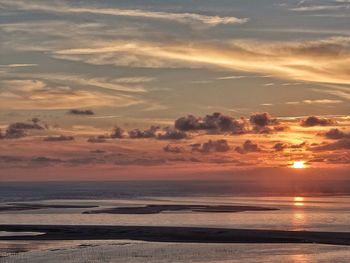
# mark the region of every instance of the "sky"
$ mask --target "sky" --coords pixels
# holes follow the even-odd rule
[[[350,0],[220,0],[214,1],[146,0],[110,1],[0,0],[0,180],[95,180],[217,178],[228,178],[248,174],[293,174],[302,172],[292,167],[295,160],[304,162],[303,175],[324,174],[328,176],[342,176],[349,172],[350,159]]]

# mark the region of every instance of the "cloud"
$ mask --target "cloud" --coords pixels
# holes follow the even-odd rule
[[[73,141],[74,139],[74,137],[72,136],[60,135],[58,136],[49,136],[43,139],[44,141],[49,142],[54,142],[69,141]]]
[[[135,139],[140,138],[152,138],[156,137],[156,133],[159,128],[160,127],[153,126],[146,130],[134,129],[128,132],[129,138]]]
[[[218,140],[210,140],[207,142],[202,144],[201,149],[200,147],[199,151],[204,153],[215,152],[226,152],[230,150],[230,147],[227,141],[228,140],[222,139]]]
[[[44,156],[37,156],[33,157],[17,156],[4,155],[0,156],[0,163],[2,163],[5,167],[22,168],[27,168],[28,166],[32,166],[36,167],[41,166],[48,166],[63,163],[63,161],[57,158],[53,158]]]
[[[253,125],[253,132],[262,134],[265,133],[270,133],[274,131],[284,131],[288,129],[288,126],[279,125],[272,128],[269,127],[269,125],[278,125],[279,123],[277,119],[273,118],[272,117],[269,113],[265,112],[263,113],[255,113],[251,115],[249,120],[252,125]]]
[[[114,95],[96,91],[85,90],[73,88],[69,86],[64,86],[52,84],[41,80],[22,79],[20,80],[4,80],[0,81],[0,108],[3,109],[68,109],[78,105],[81,107],[99,107],[103,106],[126,107],[140,103],[141,100],[124,94],[116,94]]]
[[[21,122],[16,122],[9,125],[8,126],[4,134],[3,135],[0,131],[0,139],[16,139],[24,137],[27,135],[26,131],[29,130],[42,130],[44,129],[41,125],[37,124],[41,121],[37,118],[33,118],[31,123]]]
[[[269,113],[265,112],[263,113],[255,113],[252,115],[251,116],[249,120],[253,125],[263,127],[267,126],[271,124],[276,124],[276,119],[273,119]]]
[[[302,102],[306,104],[338,104],[344,102],[340,100],[338,100],[322,99],[320,100],[303,100]]]
[[[319,99],[317,100],[311,100],[293,101],[287,102],[284,104],[291,105],[299,105],[297,104],[311,105],[315,104],[315,105],[319,104],[320,105],[324,105],[339,104],[345,102],[341,100],[329,99]],[[318,90],[316,89],[316,91],[320,91]]]
[[[176,146],[174,146],[169,144],[167,145],[162,149],[166,152],[175,153],[180,153],[184,152],[184,149],[182,147]]]
[[[217,112],[210,115],[206,115],[205,117],[198,117],[190,115],[176,119],[175,124],[175,128],[184,131],[194,131],[205,130],[211,132],[209,133],[216,132],[236,134],[245,134],[250,132],[261,133],[268,133],[288,130],[290,128],[286,125],[280,125],[277,119],[271,117],[270,113],[255,113],[251,115],[249,121],[253,126],[253,130],[249,125],[248,121],[244,118],[236,119],[232,117]],[[269,125],[274,125],[274,127],[269,127]]]
[[[128,84],[142,83],[151,82],[155,80],[155,78],[153,77],[148,77],[137,76],[133,77],[122,77],[114,79],[114,81],[115,83]]]
[[[179,140],[187,138],[187,134],[185,132],[173,129],[168,129],[163,133],[158,134],[157,138],[161,140]]]
[[[282,151],[287,148],[288,148],[288,144],[280,142],[276,143],[273,147],[273,149],[275,149],[277,151]]]
[[[291,149],[301,149],[306,147],[307,146],[307,142],[303,141],[305,142],[303,142],[299,144],[293,144],[289,146]]]
[[[347,133],[340,130],[336,128],[332,128],[334,129],[331,129],[324,134],[326,138],[331,139],[339,139],[350,138],[350,133]]]
[[[187,117],[181,117],[175,121],[175,128],[183,131],[206,130],[211,130],[223,132],[229,132],[237,134],[244,133],[247,131],[246,123],[244,119],[237,120],[229,116],[216,112],[211,115],[207,115],[203,118],[199,117],[196,117],[192,115],[188,115]]]
[[[303,12],[321,11],[328,10],[339,10],[347,7],[348,6],[332,5],[319,5],[317,6],[311,6],[301,7],[291,8],[290,10],[294,11]]]
[[[41,165],[45,166],[54,164],[61,163],[62,161],[62,160],[55,158],[51,158],[43,156],[38,156],[40,157],[35,157],[31,159],[30,160],[31,163],[35,165]]]
[[[112,132],[111,137],[112,138],[120,139],[124,137],[124,130],[119,127],[115,127]]]
[[[346,139],[341,139],[335,142],[319,146],[315,147],[312,148],[313,151],[326,151],[343,150],[349,150],[350,148],[350,139],[348,138],[344,138]]]
[[[243,154],[251,152],[260,152],[262,151],[260,147],[256,144],[254,143],[250,140],[246,140],[243,144],[243,146],[242,147],[238,146],[235,149],[235,151],[241,154]]]
[[[106,142],[106,136],[102,135],[98,136],[96,136],[88,138],[87,142],[92,143],[102,143]]]
[[[36,64],[10,64],[6,65],[0,65],[0,68],[15,68],[26,67],[30,67],[39,66]]]
[[[322,126],[328,126],[336,124],[334,123],[336,122],[330,119],[322,118],[314,116],[311,116],[301,121],[300,125],[304,127]]]
[[[276,142],[272,148],[276,151],[282,151],[286,149],[300,150],[305,148],[307,145],[306,141],[299,144],[293,144],[282,142],[277,142],[277,144]]]
[[[324,39],[303,41],[285,42],[254,40],[234,40],[223,43],[214,41],[208,42],[182,42],[178,41],[166,42],[153,42],[133,40],[125,42],[119,41],[104,43],[98,43],[85,47],[53,51],[53,55],[66,59],[79,60],[94,64],[110,64],[136,66],[177,67],[187,67],[191,66],[200,67],[216,67],[249,72],[272,75],[279,78],[320,83],[350,84],[348,66],[348,62],[350,58],[350,37],[333,37]]]
[[[26,136],[27,134],[24,130],[20,129],[18,129],[8,128],[5,133],[5,134],[1,136],[1,138],[6,139],[16,139],[21,138]]]
[[[72,109],[68,111],[68,114],[75,115],[95,115],[95,113],[91,110],[87,109],[87,110],[76,109]]]
[[[41,130],[45,129],[36,122],[38,121],[36,121],[31,123],[19,122],[13,123],[8,126],[9,131],[10,130],[12,129],[19,130]]]
[[[321,93],[323,93],[338,97],[339,98],[347,100],[350,100],[350,90],[348,86],[333,85],[327,84],[329,85],[323,85],[327,88],[314,89],[312,90]]]
[[[171,21],[188,24],[199,23],[211,26],[216,26],[220,24],[240,24],[245,23],[250,19],[246,18],[239,18],[231,16],[229,17],[212,16],[193,13],[177,13],[154,11],[149,11],[138,9],[103,8],[95,6],[87,7],[76,7],[61,3],[59,4],[55,3],[46,4],[42,2],[32,1],[11,1],[3,0],[2,3],[20,10],[35,10],[44,12],[76,14],[84,14],[105,15],[138,18],[154,19]]]

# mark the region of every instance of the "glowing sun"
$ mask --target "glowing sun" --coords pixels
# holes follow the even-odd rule
[[[306,167],[305,162],[303,161],[294,161],[292,165],[292,168],[299,169],[307,168]]]

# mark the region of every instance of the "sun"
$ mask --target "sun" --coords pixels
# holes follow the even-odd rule
[[[306,167],[305,162],[303,161],[294,161],[292,165],[292,168],[299,169],[307,168]]]

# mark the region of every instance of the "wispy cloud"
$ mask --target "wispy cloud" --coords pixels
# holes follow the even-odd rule
[[[15,8],[23,10],[35,10],[56,13],[69,13],[73,14],[78,13],[88,13],[98,15],[105,15],[152,19],[174,21],[180,23],[202,23],[211,26],[215,26],[221,24],[240,24],[245,23],[250,19],[246,18],[239,18],[231,16],[227,17],[205,15],[193,13],[177,13],[154,11],[149,11],[138,9],[103,8],[95,6],[87,7],[79,7],[57,2],[46,4],[42,2],[32,1],[11,1],[3,0],[2,3]]]
[[[349,9],[350,5],[314,5],[310,6],[303,6],[292,8],[289,10],[301,12],[311,11],[315,11],[332,10],[336,10]]]
[[[302,102],[306,104],[334,104],[343,103],[343,101],[341,100],[336,100],[324,99],[321,99],[317,100],[303,100]]]
[[[0,65],[0,68],[15,68],[26,67],[30,67],[39,66],[36,64],[10,64],[6,65]]]
[[[319,99],[315,100],[305,99],[307,100],[298,101],[294,101],[286,102],[285,104],[289,105],[306,104],[310,105],[317,104],[323,105],[330,104],[337,104],[345,102],[341,100],[329,99]]]
[[[160,43],[137,41],[118,41],[111,43],[96,43],[93,47],[69,49],[54,51],[53,56],[66,59],[79,60],[94,64],[110,64],[136,66],[177,67],[175,66],[218,67],[262,74],[267,74],[286,79],[324,83],[343,84],[350,84],[349,73],[350,49],[350,37],[334,37],[325,39],[310,41],[286,42],[243,40],[235,40],[227,44],[215,43],[188,43],[170,42]]]
[[[73,89],[69,86],[51,85],[43,81],[30,79],[24,79],[20,80],[4,80],[0,82],[0,108],[9,110],[10,109],[67,109],[78,106],[81,107],[99,107],[103,106],[124,107],[140,103],[142,100],[126,95],[111,95],[96,91]]]
[[[39,80],[43,82],[57,82],[66,85],[87,87],[89,86],[98,88],[108,90],[127,93],[143,93],[147,90],[140,84],[154,80],[153,78],[147,77],[132,77],[124,78],[102,77],[91,77],[84,75],[73,74],[65,73],[6,73],[2,78],[17,79],[23,78]]]
[[[334,85],[326,85],[324,86],[328,88],[312,89],[315,91],[321,93],[327,94],[340,98],[347,100],[350,100],[350,87]]]

